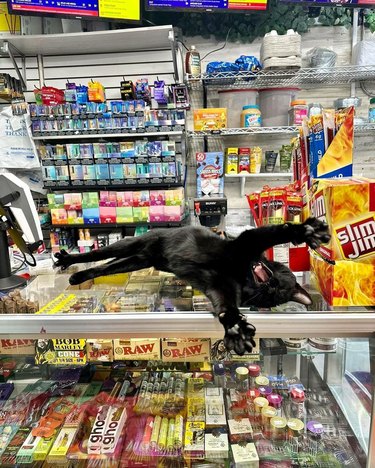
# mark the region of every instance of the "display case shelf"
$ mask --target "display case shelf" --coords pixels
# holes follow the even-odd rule
[[[48,315],[0,315],[0,337],[13,336],[23,338],[39,338],[43,333],[43,338],[71,337],[76,338],[118,338],[122,336],[162,338],[166,336],[180,337],[213,338],[223,338],[223,327],[211,312],[129,312],[129,313],[115,314],[106,313],[98,314]],[[375,312],[367,312],[363,308],[361,313],[349,312],[325,312],[285,313],[265,312],[247,313],[247,319],[257,328],[257,336],[267,338],[273,338],[287,331],[287,336],[322,337],[368,337],[374,327],[375,319]]]
[[[75,186],[74,185],[60,186],[61,187],[56,186],[52,187],[48,186],[44,186],[43,188],[55,192],[62,191],[64,192],[69,191],[80,192],[110,190],[156,190],[173,188],[180,187],[184,187],[184,181],[175,182],[140,184],[115,184],[103,185],[83,186],[79,185]]]
[[[152,228],[158,228],[181,227],[187,223],[188,217],[186,217],[180,221],[153,222],[147,221],[143,222],[125,223],[109,223],[87,224],[51,224],[51,228],[63,228],[86,229],[107,229],[122,228],[126,227],[131,228],[141,227],[144,226]]]
[[[367,66],[343,66],[331,68],[302,68],[298,70],[262,70],[256,73],[248,71],[238,72],[204,73],[193,77],[189,75],[187,80],[192,89],[203,85],[219,88],[252,88],[256,89],[270,87],[287,87],[296,86],[304,88],[314,87],[317,83],[326,86],[344,85],[359,81],[371,81],[375,79],[375,65],[369,65]]]
[[[254,178],[257,179],[273,179],[278,180],[287,178],[288,179],[293,177],[293,173],[273,172],[269,173],[265,172],[260,172],[262,173],[252,174],[245,173],[239,174],[225,174],[225,177],[229,179],[239,179],[240,185],[240,195],[241,197],[245,196],[245,188],[246,180]]]
[[[70,135],[52,135],[34,136],[33,139],[35,141],[41,141],[46,140],[50,141],[57,140],[66,140],[77,139],[81,140],[86,139],[99,139],[122,138],[126,139],[131,138],[151,137],[166,136],[181,136],[184,132],[181,130],[177,130],[175,131],[146,132],[132,133],[123,133],[93,134],[86,134],[82,133]]]
[[[192,138],[213,137],[245,136],[250,135],[259,135],[282,134],[289,135],[298,133],[300,127],[296,126],[278,126],[274,127],[260,127],[238,128],[228,128],[220,130],[206,131],[191,131],[187,134]],[[358,124],[353,127],[356,134],[366,133],[375,131],[375,123],[368,123]]]

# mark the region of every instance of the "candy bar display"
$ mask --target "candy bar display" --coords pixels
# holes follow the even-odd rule
[[[49,188],[65,188],[85,186],[89,187],[104,186],[132,187],[138,185],[156,186],[161,185],[176,185],[182,183],[183,175],[183,168],[181,150],[181,142],[173,140],[163,140],[153,141],[144,139],[133,142],[117,142],[51,145],[39,146],[38,151],[42,163],[44,187]]]
[[[291,169],[292,159],[292,145],[284,145],[277,151],[263,151],[263,149],[259,147],[248,148],[244,147],[239,148],[235,147],[226,149],[225,170],[225,174],[229,175],[244,174],[258,174],[262,172],[270,173],[275,172],[289,173]]]
[[[129,350],[125,360],[114,362],[102,357],[115,356],[109,340],[62,340],[36,340],[35,347],[38,359],[53,352],[51,346],[60,353],[61,363],[70,354],[81,350],[82,355],[92,356],[78,365],[73,363],[68,367],[55,366],[52,359],[48,368],[39,364],[45,375],[25,385],[17,393],[12,382],[0,384],[0,454],[2,466],[20,466],[46,462],[48,466],[75,464],[86,466],[141,467],[173,466],[190,467],[212,463],[216,466],[257,467],[266,466],[361,467],[365,462],[365,455],[360,445],[355,442],[351,430],[328,388],[322,383],[312,362],[303,358],[310,373],[306,383],[293,376],[275,375],[270,371],[272,364],[222,362],[223,374],[221,385],[217,384],[214,370],[216,364],[192,362],[187,357],[184,364],[167,364],[157,360],[158,356],[152,353],[152,347],[160,346],[159,340],[149,339],[114,340],[113,346]],[[290,364],[295,357],[289,356]],[[20,359],[16,365],[22,367]]]
[[[143,99],[138,100],[98,102],[72,103],[68,102],[55,105],[35,104],[30,104],[29,108],[32,124],[32,133],[34,137],[68,135],[78,135],[124,133],[135,133],[175,131],[183,131],[185,124],[185,111],[181,109],[159,109],[155,110],[148,107]]]
[[[142,222],[177,222],[183,219],[185,210],[184,187],[179,187],[172,190],[150,190],[121,192],[109,191],[59,194],[48,194],[48,201],[53,225],[73,225],[106,224],[127,224]],[[89,234],[83,232],[79,239],[90,241]],[[62,245],[71,245],[68,237]],[[54,240],[54,245],[58,244]]]

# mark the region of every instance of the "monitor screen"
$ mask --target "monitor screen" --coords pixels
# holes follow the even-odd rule
[[[344,7],[372,8],[375,7],[375,0],[280,0],[281,2],[286,3],[290,3],[307,5],[312,7],[315,6]]]
[[[146,4],[146,10],[184,11],[188,11],[192,12],[197,11],[220,12],[235,12],[240,13],[258,11],[266,11],[268,7],[268,0],[188,0],[145,0]]]
[[[97,19],[123,21],[140,21],[141,17],[140,8],[140,0],[118,0],[114,1],[106,0],[8,0],[8,4],[9,12],[13,14],[34,15],[59,16],[68,18],[89,19]]]

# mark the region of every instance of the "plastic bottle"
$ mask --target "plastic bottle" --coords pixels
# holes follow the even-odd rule
[[[220,388],[225,388],[225,368],[224,364],[220,363],[216,363],[213,367],[214,373],[214,379],[215,385],[216,385]]]
[[[201,64],[200,55],[195,46],[193,45],[192,45],[186,55],[185,61],[185,65],[186,73],[192,75],[193,77],[201,74]]]
[[[371,98],[370,101],[369,110],[368,121],[371,123],[375,123],[375,98]]]

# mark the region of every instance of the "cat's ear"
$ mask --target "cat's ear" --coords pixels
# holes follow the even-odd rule
[[[312,299],[308,292],[297,283],[296,284],[295,288],[293,292],[292,299],[290,300],[300,303],[304,305],[311,305],[312,303]]]

